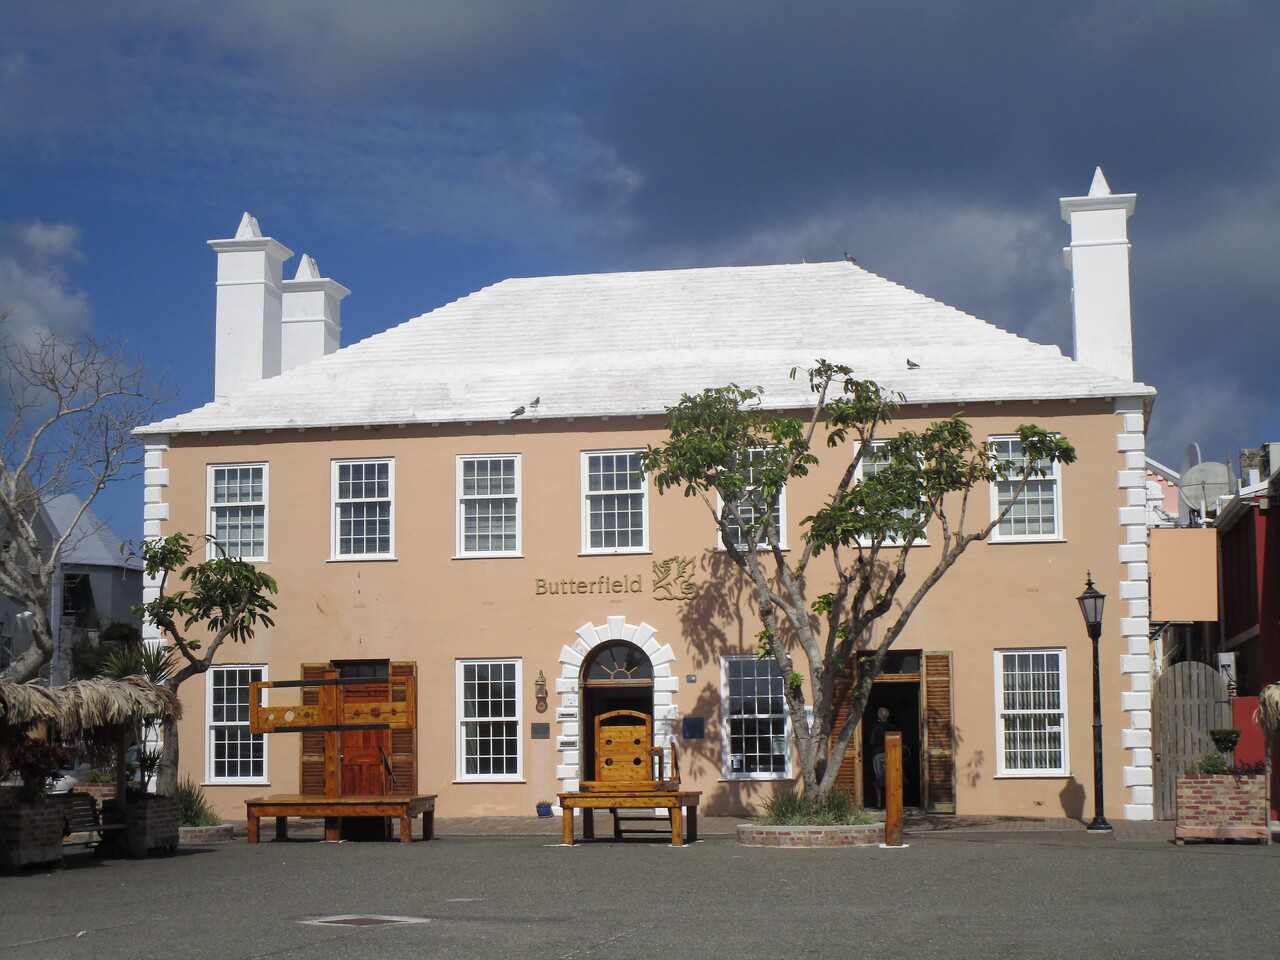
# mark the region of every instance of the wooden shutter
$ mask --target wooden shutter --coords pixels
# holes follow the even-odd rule
[[[851,793],[860,804],[862,800],[862,769],[861,734],[860,726],[852,733],[847,749],[837,776],[837,785]],[[835,681],[833,696],[835,701],[832,729],[833,740],[837,737],[850,711],[852,704],[851,696],[854,688],[852,671],[851,669]]]
[[[925,808],[928,812],[956,813],[952,688],[952,652],[927,652],[923,653],[924,721],[923,735],[925,767],[924,774]]]
[[[418,793],[416,728],[417,712],[416,681],[416,662],[392,662],[389,666],[389,700],[393,703],[405,703],[412,725],[406,729],[394,729],[390,730],[392,780],[391,791],[396,794],[414,794]]]
[[[302,795],[324,797],[326,793],[325,774],[325,732],[317,730],[301,733],[299,791]],[[336,672],[327,663],[313,664],[302,664],[301,671],[301,680],[316,680],[336,676]],[[319,688],[302,688],[301,704],[306,705],[317,705],[319,701]]]

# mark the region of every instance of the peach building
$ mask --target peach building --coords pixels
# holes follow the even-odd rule
[[[247,724],[248,683],[316,677],[322,669],[384,683],[415,675],[419,708],[413,735],[344,746],[344,761],[367,788],[436,793],[441,816],[529,815],[536,801],[576,787],[593,763],[587,731],[597,713],[625,707],[650,713],[659,746],[678,751],[686,788],[702,790],[705,813],[741,814],[797,775],[777,672],[755,657],[758,622],[741,579],[718,548],[714,522],[698,499],[659,494],[636,470],[636,451],[664,440],[664,409],[686,392],[730,382],[762,386],[769,406],[791,411],[808,405],[807,388],[787,374],[825,357],[906,396],[898,423],[910,428],[962,410],[976,432],[1017,456],[1016,426],[1032,422],[1066,435],[1080,458],[1034,483],[989,542],[975,544],[915,613],[870,704],[888,706],[905,734],[907,804],[940,811],[1054,816],[1091,810],[1093,784],[1091,647],[1076,603],[1088,570],[1108,599],[1100,652],[1107,816],[1142,819],[1152,816],[1144,431],[1155,391],[1132,380],[1127,223],[1135,195],[1112,195],[1099,170],[1088,195],[1060,201],[1072,235],[1065,257],[1073,276],[1077,360],[1013,335],[845,262],[505,280],[353,345],[339,349],[339,301],[348,293],[304,256],[294,280],[281,278],[290,252],[246,216],[234,238],[210,242],[218,256],[215,402],[147,427],[147,534],[208,533],[279,580],[277,623],[246,644],[224,644],[215,669],[183,686],[182,765],[224,814],[242,817],[246,797],[308,789],[309,750],[301,733],[254,735]],[[782,521],[793,544],[842,465],[829,455],[812,476],[786,490]],[[999,483],[975,497],[976,519],[989,518],[1006,492]],[[860,786],[861,753],[850,760],[850,782]],[[366,763],[375,747],[388,762]]]

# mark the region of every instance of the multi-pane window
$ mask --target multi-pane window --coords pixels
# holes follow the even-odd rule
[[[241,464],[237,465],[215,465],[209,467],[209,533],[216,541],[210,545],[210,557],[223,555],[250,560],[267,560],[266,494],[267,490],[267,466],[263,464]]]
[[[458,458],[457,481],[459,503],[458,524],[458,555],[487,555],[518,554],[520,550],[520,522],[519,505],[520,483],[520,458],[516,456],[466,456]]]
[[[334,461],[334,556],[339,559],[393,556],[393,498],[394,468],[392,460],[369,460],[365,461]]]
[[[265,680],[265,667],[244,665],[212,666],[207,674],[208,728],[209,732],[208,773],[210,782],[262,782],[266,779],[265,735],[251,733],[249,724],[250,682]]]
[[[521,670],[519,660],[467,661],[457,663],[458,695],[458,779],[514,779],[520,776],[519,720],[520,716],[519,683]]]
[[[998,753],[997,773],[1004,775],[1068,775],[1068,760],[1066,735],[1065,652],[1061,650],[1027,650],[1023,651],[996,651],[995,660],[998,713]]]
[[[740,516],[747,529],[754,531],[754,542],[764,546],[767,542],[761,522],[765,508],[764,496],[756,487],[757,480],[755,462],[763,458],[765,451],[761,449],[754,449],[749,452],[747,474],[748,492],[737,504]],[[776,528],[779,545],[785,547],[785,490],[782,490],[772,511],[773,522]],[[735,545],[744,550],[748,547],[742,526],[735,522],[731,513],[725,513],[730,536]]]
[[[645,479],[641,472],[639,451],[610,451],[583,453],[584,523],[584,552],[618,552],[647,550],[647,495]]]
[[[1061,519],[1059,488],[1059,465],[1055,462],[1040,460],[1036,466],[1044,470],[1044,477],[1032,476],[1008,513],[993,532],[993,540],[1037,539],[1056,539],[1060,537]],[[1012,501],[1017,482],[1016,477],[1021,475],[1028,462],[1023,450],[1021,440],[1016,437],[996,437],[992,439],[994,456],[999,460],[1012,462],[1012,466],[1005,474],[1016,479],[1000,479],[993,485],[992,508],[996,515]]]
[[[886,441],[872,441],[869,448],[864,455],[858,465],[858,478],[871,477],[886,471],[890,468],[891,464],[886,447]],[[883,544],[889,546],[900,546],[905,542],[903,537],[892,534],[883,538]],[[908,508],[904,508],[899,511],[904,518],[919,521],[919,513]],[[922,545],[925,539],[921,532],[912,543]],[[871,544],[871,537],[859,537],[860,544],[867,545]]]
[[[722,661],[722,700],[724,772],[725,778],[752,779],[782,778],[789,776],[790,752],[783,682],[774,658],[757,659],[753,656],[725,656]]]

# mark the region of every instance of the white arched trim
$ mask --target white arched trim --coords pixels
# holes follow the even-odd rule
[[[622,640],[635,644],[648,656],[653,667],[654,685],[654,745],[668,750],[676,739],[675,728],[678,713],[673,699],[680,683],[674,669],[675,656],[669,645],[661,644],[656,638],[657,630],[647,623],[629,624],[623,616],[612,616],[602,625],[585,624],[577,629],[574,643],[562,647],[559,659],[561,670],[554,687],[559,699],[556,715],[558,731],[556,748],[560,755],[555,777],[562,783],[562,792],[577,791],[581,778],[581,719],[580,674],[582,664],[594,648],[609,641]]]

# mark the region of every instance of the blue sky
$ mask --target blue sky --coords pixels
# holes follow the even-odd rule
[[[1159,388],[1148,452],[1177,469],[1191,440],[1216,460],[1280,435],[1280,336],[1277,331],[1280,237],[1280,4],[1273,2],[727,2],[484,2],[269,0],[0,1],[0,298],[23,323],[121,338],[180,391],[168,414],[211,400],[214,256],[204,241],[231,236],[245,209],[273,236],[354,291],[342,307],[346,344],[510,276],[838,259],[849,250],[862,266],[1017,333],[1070,350],[1069,278],[1059,256],[1067,237],[1056,199],[1085,193],[1099,163],[1115,191],[1139,194],[1131,225],[1136,377]],[[105,496],[100,510],[124,538],[140,533],[141,485],[137,481]]]

